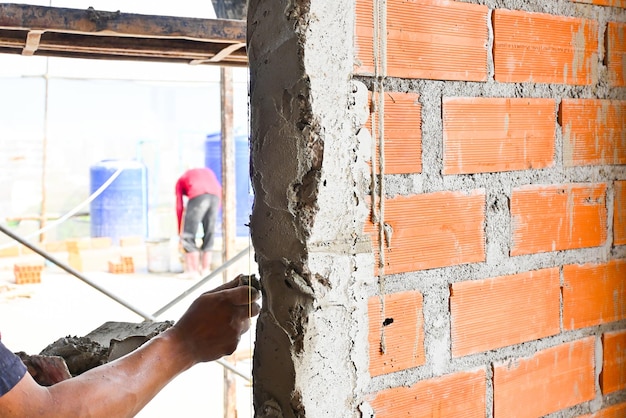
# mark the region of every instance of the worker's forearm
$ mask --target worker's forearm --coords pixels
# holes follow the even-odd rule
[[[76,416],[103,417],[119,417],[134,416],[169,382],[180,373],[192,365],[191,359],[185,358],[172,335],[168,332],[156,337],[129,355],[110,363],[92,369],[81,375],[48,388],[50,406],[44,415],[48,417],[57,416],[61,417]],[[82,398],[79,403],[77,398]]]
[[[134,416],[172,379],[198,362],[212,361],[232,353],[236,348],[240,338],[250,327],[250,316],[256,316],[261,308],[255,301],[261,297],[260,292],[242,284],[238,278],[213,290],[200,295],[174,325],[131,353],[113,362],[95,368],[83,374],[48,387],[39,386],[28,373],[7,393],[0,397],[0,417],[121,417]]]

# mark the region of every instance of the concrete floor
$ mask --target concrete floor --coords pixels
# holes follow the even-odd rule
[[[13,259],[6,258],[0,259],[0,330],[3,342],[12,350],[36,354],[49,344],[64,336],[83,336],[107,321],[141,322],[143,318],[82,281],[48,262],[42,273],[41,283],[18,285],[14,284],[13,267],[14,262],[43,261],[37,254]],[[136,416],[144,418],[156,418],[177,416],[223,418],[223,367],[216,363],[210,363],[197,366],[177,378]],[[132,253],[135,263],[135,274],[111,274],[105,271],[85,271],[84,275],[91,281],[144,312],[152,314],[189,289],[196,282],[179,278],[173,273],[148,273],[147,268],[146,248],[141,245],[136,248],[125,249],[126,254]],[[176,320],[198,294],[221,284],[223,278],[220,274],[189,295],[179,303],[159,316],[157,320]],[[236,400],[239,417],[252,417],[252,393],[249,382],[237,376]],[[257,272],[251,253],[242,258],[229,269],[228,277],[234,277],[240,273],[249,274]],[[253,349],[254,330],[243,336],[237,352],[245,353]],[[251,377],[251,361],[247,359],[236,364],[237,369]],[[101,258],[110,257],[114,249],[102,250]],[[97,252],[93,254],[94,261],[98,259]]]

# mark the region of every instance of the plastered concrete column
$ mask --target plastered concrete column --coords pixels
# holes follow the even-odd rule
[[[367,117],[367,93],[364,85],[351,81],[354,7],[352,1],[280,1],[252,0],[248,6],[248,51],[250,63],[251,136],[251,170],[255,199],[250,228],[264,291],[263,308],[258,320],[254,358],[254,404],[256,417],[340,417],[360,416],[357,410],[367,383],[362,376],[367,376],[367,324],[366,295],[373,276],[373,258],[370,245],[363,235],[363,223],[367,215],[366,198],[369,185],[368,155],[371,146],[367,132],[360,128]]]

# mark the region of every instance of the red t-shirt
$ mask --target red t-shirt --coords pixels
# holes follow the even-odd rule
[[[218,196],[221,205],[221,200],[222,188],[214,172],[208,168],[195,168],[187,171],[180,177],[176,183],[176,209],[178,224],[178,229],[180,233],[182,219],[182,215],[184,207],[183,200],[183,195],[190,199],[205,194],[210,194]]]

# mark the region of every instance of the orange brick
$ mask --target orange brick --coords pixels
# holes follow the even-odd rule
[[[563,99],[559,113],[564,139],[564,146],[563,159],[566,166],[618,164],[626,164],[626,143],[623,136],[626,131],[626,101],[619,101],[588,99]]]
[[[379,297],[371,297],[368,304],[369,332],[369,355],[370,361],[369,370],[372,377],[415,367],[424,364],[425,358],[423,343],[424,336],[422,306],[423,308],[423,299],[421,293],[413,291],[384,295],[384,304]]]
[[[384,174],[401,174],[418,173],[422,172],[421,155],[421,106],[418,101],[419,95],[412,93],[403,93],[385,92],[384,97]],[[377,132],[379,132],[378,119],[381,113],[377,112],[368,121],[366,126],[372,133],[377,143],[374,160],[376,165],[377,172],[379,172],[380,152],[379,141]],[[376,126],[372,127],[372,119]]]
[[[598,68],[598,23],[592,20],[519,11],[496,9],[493,14],[494,42],[494,78],[500,82],[526,82],[589,85],[596,81]]]
[[[78,252],[68,251],[68,264],[75,269],[80,272],[105,271],[107,270],[107,260],[105,255],[100,251],[87,250]]]
[[[50,241],[52,242],[48,242],[44,243],[44,250],[50,252],[62,252],[66,251],[67,247],[67,245],[65,241]]]
[[[20,248],[17,246],[10,246],[12,247],[1,248],[0,251],[0,257],[16,257],[20,255]]]
[[[95,249],[105,249],[111,247],[112,243],[112,238],[108,237],[96,237],[90,239],[90,248]]]
[[[121,248],[122,247],[143,245],[143,238],[139,236],[130,236],[126,237],[121,237],[119,240]]]
[[[552,166],[554,162],[555,140],[556,105],[554,99],[504,98],[444,98],[443,104],[444,174],[461,174],[536,169]]]
[[[624,64],[626,59],[626,23],[608,22],[606,38],[607,50],[607,66],[610,86],[622,87],[626,86],[626,72],[624,68]],[[622,5],[621,7],[626,7]]]
[[[566,265],[563,269],[564,285],[562,290],[563,294],[563,323],[564,329],[569,330],[587,327],[626,319],[626,260],[612,260],[605,264]]]
[[[487,81],[488,7],[460,2],[443,0],[407,0],[405,1],[387,2],[387,49],[386,53],[387,75],[394,77],[448,80]]]
[[[626,0],[569,0],[571,1],[579,3],[591,4],[595,5],[606,6],[610,6],[617,7],[626,8]]]
[[[115,274],[130,274],[134,273],[134,262],[132,257],[128,256],[120,256],[120,260],[108,260],[108,272]]]
[[[18,247],[19,255],[29,255],[36,254],[34,251],[27,247],[22,245],[19,245]]]
[[[384,274],[392,274],[481,261],[485,261],[485,238],[484,234],[485,200],[484,190],[469,193],[459,192],[441,192],[409,196],[401,196],[384,200],[384,223],[389,226],[385,229],[390,232],[384,244]],[[380,261],[379,231],[378,226],[368,222],[365,226],[365,231],[370,234],[376,259]]]
[[[437,417],[485,417],[486,404],[486,373],[483,369],[472,372],[462,372],[433,379],[421,381],[410,387],[397,387],[380,391],[372,401],[371,405],[374,410],[376,418],[385,418],[408,417],[416,418]]]
[[[606,184],[566,184],[554,186],[526,186],[513,190],[511,201],[512,231],[512,256],[536,253],[601,246],[607,239]]]
[[[68,254],[68,265],[76,270],[80,272],[83,272],[83,259],[79,252],[78,251],[73,249],[71,250],[68,249],[69,253]]]
[[[626,389],[626,331],[607,332],[603,336],[603,367],[600,380],[602,391],[604,395],[621,390]],[[621,299],[623,304],[624,298]]]
[[[450,305],[452,321],[452,355],[457,357],[554,335],[560,333],[560,288],[558,267],[489,279],[463,282],[453,284]]]
[[[134,273],[134,261],[132,257],[130,256],[121,256],[121,262],[122,268],[124,273],[129,274]]]
[[[108,272],[114,274],[120,274],[124,273],[124,267],[122,264],[112,260],[108,260]]]
[[[14,276],[16,284],[20,284],[41,283],[41,273],[43,269],[43,265],[37,264],[14,264]]]
[[[589,337],[584,339],[564,344],[544,350],[527,359],[513,359],[494,365],[494,418],[507,418],[513,415],[517,418],[539,417],[595,398],[594,368],[595,337]]]
[[[375,74],[374,49],[374,19],[373,0],[357,0],[355,14],[355,44],[356,53],[354,67],[354,72],[358,74],[364,74],[371,75]]]
[[[90,240],[90,238],[85,238],[83,239],[77,239],[67,240],[66,243],[67,248],[68,252],[73,253],[78,253],[79,251],[89,249],[91,245]]]
[[[614,230],[614,245],[626,245],[626,181],[615,181],[615,195],[613,224]]]
[[[593,414],[585,415],[578,418],[622,418],[626,417],[626,403],[623,403],[615,405],[603,409]]]
[[[486,81],[487,74],[488,7],[443,0],[411,0],[403,2],[386,3],[387,10],[381,10],[381,16],[387,15],[387,21],[378,22],[380,36],[375,40],[375,31],[374,2],[370,0],[356,0],[356,23],[355,27],[356,51],[354,70],[356,74],[371,75],[381,73],[396,77],[441,79],[477,81]],[[387,72],[383,64],[386,59]]]

